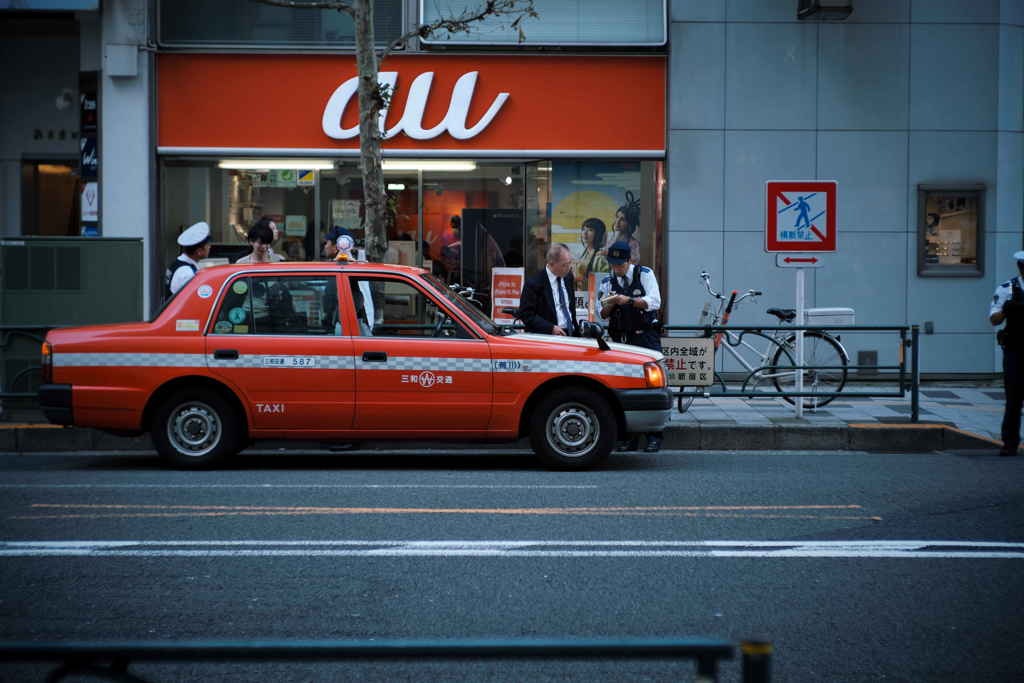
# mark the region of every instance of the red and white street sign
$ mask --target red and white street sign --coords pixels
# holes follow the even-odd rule
[[[834,252],[837,248],[837,230],[836,207],[837,181],[766,181],[766,252]]]

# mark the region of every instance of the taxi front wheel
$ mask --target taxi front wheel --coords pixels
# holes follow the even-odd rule
[[[549,467],[564,470],[581,470],[597,466],[607,458],[616,441],[616,422],[607,401],[597,394],[579,390],[562,389],[551,393],[538,404],[531,432],[531,445],[538,457]]]
[[[152,428],[152,434],[155,447],[168,463],[175,467],[187,469],[197,469],[213,467],[238,451],[240,425],[234,410],[224,398],[214,391],[199,388],[176,392],[161,404],[156,413]]]

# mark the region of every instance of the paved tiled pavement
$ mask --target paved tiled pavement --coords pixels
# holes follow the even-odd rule
[[[796,418],[794,406],[778,398],[756,398],[716,397],[695,399],[688,410],[681,414],[674,410],[672,423],[682,425],[698,423],[705,424],[765,426],[782,425],[827,426],[844,426],[854,423],[902,424],[909,423],[912,410],[910,392],[903,397],[871,397],[853,394],[870,390],[853,388],[850,392],[837,398],[822,408],[804,411],[802,418]],[[919,397],[919,422],[943,424],[995,440],[999,440],[1004,396],[1003,388],[997,385],[967,386],[936,386],[926,385],[921,387]],[[881,387],[878,391],[890,393],[893,389]]]

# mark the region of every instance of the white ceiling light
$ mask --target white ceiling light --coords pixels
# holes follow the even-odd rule
[[[328,170],[333,169],[333,163],[329,160],[315,159],[245,159],[243,160],[221,160],[218,165],[220,169],[245,170],[284,170],[288,169],[301,170]]]
[[[388,171],[400,170],[413,171],[472,171],[477,169],[476,163],[470,160],[383,160],[383,170]]]
[[[387,190],[397,191],[401,191],[405,190],[405,185],[401,183],[387,183]]]

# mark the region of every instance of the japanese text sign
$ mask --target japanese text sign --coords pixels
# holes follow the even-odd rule
[[[661,342],[667,368],[668,386],[709,386],[713,384],[714,374],[714,340],[710,338],[684,338],[662,337]]]

